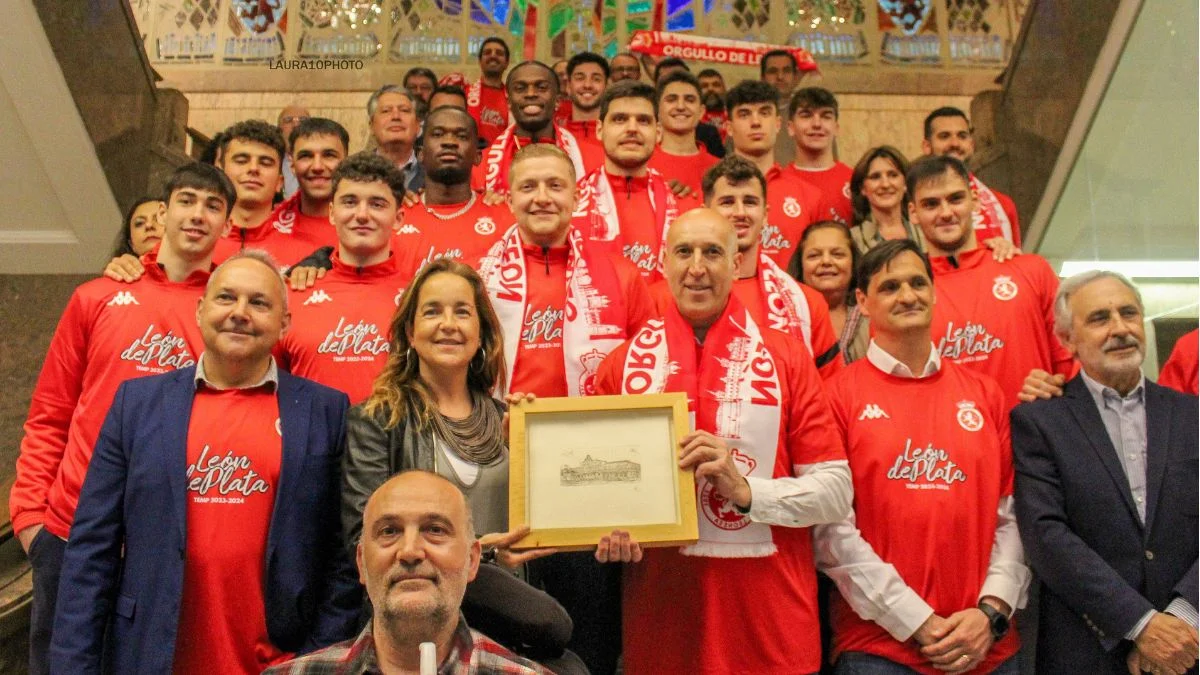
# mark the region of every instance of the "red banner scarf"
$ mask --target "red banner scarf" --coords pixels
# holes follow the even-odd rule
[[[655,31],[637,30],[631,35],[629,51],[657,57],[676,57],[689,61],[700,61],[738,65],[757,66],[765,54],[771,51],[782,50],[792,54],[800,71],[812,71],[819,70],[816,61],[808,51],[796,46],[767,44],[752,42]]]
[[[515,125],[510,125],[492,144],[485,153],[484,178],[486,191],[503,194],[508,192],[507,171],[511,165],[513,156],[522,146],[522,142],[515,132]],[[574,166],[577,177],[584,175],[583,161],[578,142],[574,135],[561,126],[553,125],[555,145],[566,153]]]
[[[1006,240],[1014,242],[1012,224],[998,199],[990,189],[972,173],[969,177],[969,186],[976,199],[977,206],[973,214],[973,222],[975,230],[988,230],[999,231]]]

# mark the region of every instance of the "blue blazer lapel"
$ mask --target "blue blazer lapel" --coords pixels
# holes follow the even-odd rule
[[[1096,405],[1081,376],[1077,376],[1065,386],[1064,399],[1075,417],[1083,434],[1109,474],[1136,522],[1140,521],[1126,474],[1104,424]]]
[[[172,417],[160,421],[164,436],[160,456],[170,489],[170,500],[173,505],[181,542],[186,542],[187,466],[187,447],[190,419],[195,391],[195,367],[175,371],[172,381],[164,393],[163,411]]]
[[[1162,389],[1153,383],[1146,381],[1146,392],[1147,462],[1147,502],[1145,532],[1150,533],[1170,453],[1170,431],[1173,409],[1173,401]]]
[[[310,426],[311,402],[310,392],[303,385],[301,380],[281,371],[277,394],[280,417],[282,444],[280,479],[277,488],[268,538],[267,555],[268,565],[278,541],[280,529],[276,526],[285,515],[287,506],[294,503],[306,457],[309,451],[308,439]]]

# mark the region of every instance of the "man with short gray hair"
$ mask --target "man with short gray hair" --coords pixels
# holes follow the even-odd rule
[[[1200,647],[1197,635],[1197,500],[1198,398],[1155,385],[1142,375],[1145,345],[1143,304],[1138,289],[1121,274],[1093,270],[1063,281],[1054,302],[1057,336],[1082,366],[1082,372],[1063,386],[1063,396],[1022,404],[1012,411],[1012,440],[1016,469],[1015,496],[1019,527],[1029,562],[1042,585],[1037,663],[1038,672],[1137,673],[1193,673]]]
[[[367,109],[372,136],[377,147],[375,152],[390,159],[404,175],[407,191],[416,192],[424,187],[424,171],[415,154],[416,140],[421,131],[424,108],[424,102],[410,91],[398,85],[385,85],[371,95],[367,104]]]

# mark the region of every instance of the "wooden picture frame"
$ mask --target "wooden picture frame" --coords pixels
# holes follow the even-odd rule
[[[589,550],[615,529],[628,531],[643,547],[688,545],[698,540],[695,485],[693,472],[678,468],[679,441],[689,430],[687,399],[684,393],[550,398],[514,405],[510,410],[509,529],[529,525],[531,532],[511,548],[518,549],[555,547],[564,550]]]

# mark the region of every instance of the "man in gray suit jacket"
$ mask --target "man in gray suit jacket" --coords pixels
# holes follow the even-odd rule
[[[1110,272],[1088,272],[1062,282],[1055,301],[1056,332],[1082,365],[1082,372],[1065,385],[1062,397],[1022,404],[1012,411],[1012,440],[1016,472],[1015,495],[1019,526],[1028,560],[1042,585],[1037,662],[1039,673],[1194,673],[1198,654],[1197,603],[1198,399],[1148,382],[1140,372],[1144,354],[1143,305],[1138,291],[1126,278]]]

